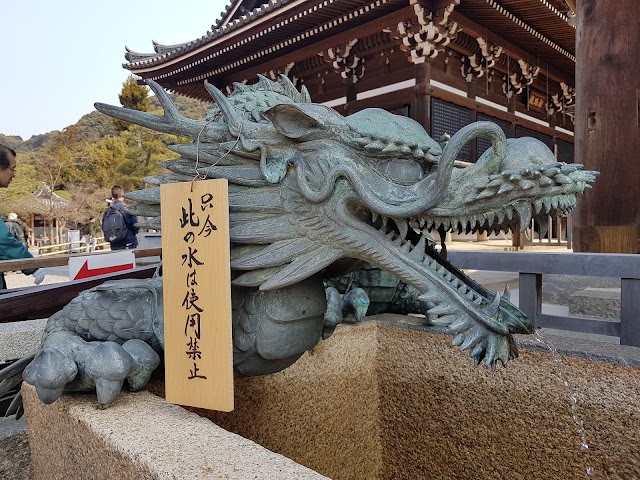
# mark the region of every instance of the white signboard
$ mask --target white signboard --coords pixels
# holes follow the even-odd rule
[[[106,254],[98,254],[74,257],[69,258],[68,266],[69,268],[69,278],[72,280],[80,280],[106,274],[130,270],[135,268],[135,256],[133,250],[124,250]]]

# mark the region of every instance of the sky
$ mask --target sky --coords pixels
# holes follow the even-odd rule
[[[25,141],[33,135],[62,129],[77,122],[82,116],[93,111],[95,102],[119,105],[118,95],[130,72],[123,68],[125,45],[134,51],[142,53],[153,52],[152,40],[167,45],[182,43],[204,36],[232,0],[22,0],[2,2],[0,36],[0,133],[7,135],[19,135]]]

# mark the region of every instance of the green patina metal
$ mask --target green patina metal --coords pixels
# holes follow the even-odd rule
[[[212,85],[206,86],[217,103],[203,122],[182,117],[159,84],[148,82],[164,107],[162,116],[100,104],[95,107],[105,114],[156,130],[192,138],[193,143],[168,147],[181,157],[162,163],[171,173],[144,178],[149,185],[192,180],[197,173],[206,178],[226,178],[229,182],[234,361],[237,376],[266,374],[286,368],[333,330],[352,306],[354,318],[361,319],[369,301],[360,289],[344,297],[333,286],[325,292],[324,281],[343,275],[343,283],[363,266],[392,274],[367,283],[391,282],[399,294],[388,301],[389,309],[421,311],[435,324],[446,326],[455,334],[453,344],[470,351],[476,365],[482,362],[493,368],[518,354],[512,334],[532,332],[532,326],[506,296],[487,290],[470,279],[436,251],[425,230],[497,231],[527,226],[532,217],[565,216],[575,207],[576,196],[593,182],[597,172],[583,171],[580,165],[558,163],[546,146],[534,138],[506,139],[500,127],[484,121],[468,125],[454,135],[443,149],[415,121],[373,108],[345,117],[328,107],[311,103],[306,90],[298,91],[285,76],[279,83],[261,77],[256,85],[237,85],[228,98]],[[135,286],[114,284],[84,293],[52,318],[41,349],[25,378],[36,386],[44,401],[51,402],[65,389],[97,387],[100,404],[112,402],[124,380],[136,369],[150,369],[155,360],[148,353],[129,354],[145,347],[121,348],[127,339],[143,339],[158,351],[163,343],[161,320],[161,280]],[[140,226],[161,229],[159,186],[129,194],[135,213],[149,218]],[[472,138],[488,137],[493,145],[473,166],[457,168],[455,160],[458,153]],[[109,347],[81,347],[69,352],[69,331],[86,341],[105,340]],[[86,355],[98,357],[115,368],[85,372]],[[129,312],[121,305],[137,290],[138,310]],[[144,382],[138,376],[129,381],[139,389]],[[383,309],[385,301],[376,303],[376,311]],[[63,359],[52,350],[64,351]]]

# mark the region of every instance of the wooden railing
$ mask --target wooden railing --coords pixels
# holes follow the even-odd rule
[[[519,277],[519,306],[534,325],[541,327],[619,337],[622,345],[640,346],[640,255],[623,254],[496,252],[486,252],[450,250],[448,254],[449,260],[459,268],[517,273]],[[542,313],[542,274],[606,277],[621,278],[621,315],[619,321],[602,319],[551,315]],[[116,277],[107,275],[89,280],[6,291],[0,295],[0,322],[9,322],[35,318],[43,318],[65,305],[80,291],[110,279],[129,277],[144,278],[152,276],[155,265],[127,272]],[[60,256],[0,262],[0,271],[17,271],[25,269],[66,265],[69,257],[78,255]],[[161,248],[133,250],[137,257],[161,256]],[[97,256],[103,253],[93,252]]]
[[[517,272],[519,276],[519,307],[535,326],[586,333],[620,337],[621,345],[640,346],[640,255],[628,254],[553,253],[452,251],[447,252],[449,260],[458,268],[506,272]],[[621,312],[619,321],[603,319],[551,315],[542,313],[542,274],[548,274],[621,278]]]
[[[56,255],[68,254],[82,252],[86,252],[87,244],[82,239],[77,241],[43,246],[38,246],[38,257]],[[102,250],[111,245],[104,241],[104,237],[96,237],[96,241],[95,250]]]

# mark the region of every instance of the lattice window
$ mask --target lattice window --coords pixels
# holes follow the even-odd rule
[[[507,121],[501,120],[491,116],[479,113],[477,116],[477,121],[488,121],[497,124],[503,131],[508,139],[511,135],[511,123]],[[477,138],[477,151],[478,159],[491,145],[490,140],[486,138]]]
[[[551,136],[540,133],[520,126],[516,126],[516,138],[525,137],[530,137],[538,139],[544,143],[553,151],[553,139]]]
[[[469,109],[436,98],[432,98],[431,112],[432,120],[431,130],[433,139],[439,142],[442,135],[446,133],[452,136],[459,130],[470,123],[470,113]],[[470,158],[470,149],[468,144],[459,153],[457,159],[468,162],[476,160]]]
[[[557,139],[557,157],[559,162],[574,163],[574,144],[572,143]]]

